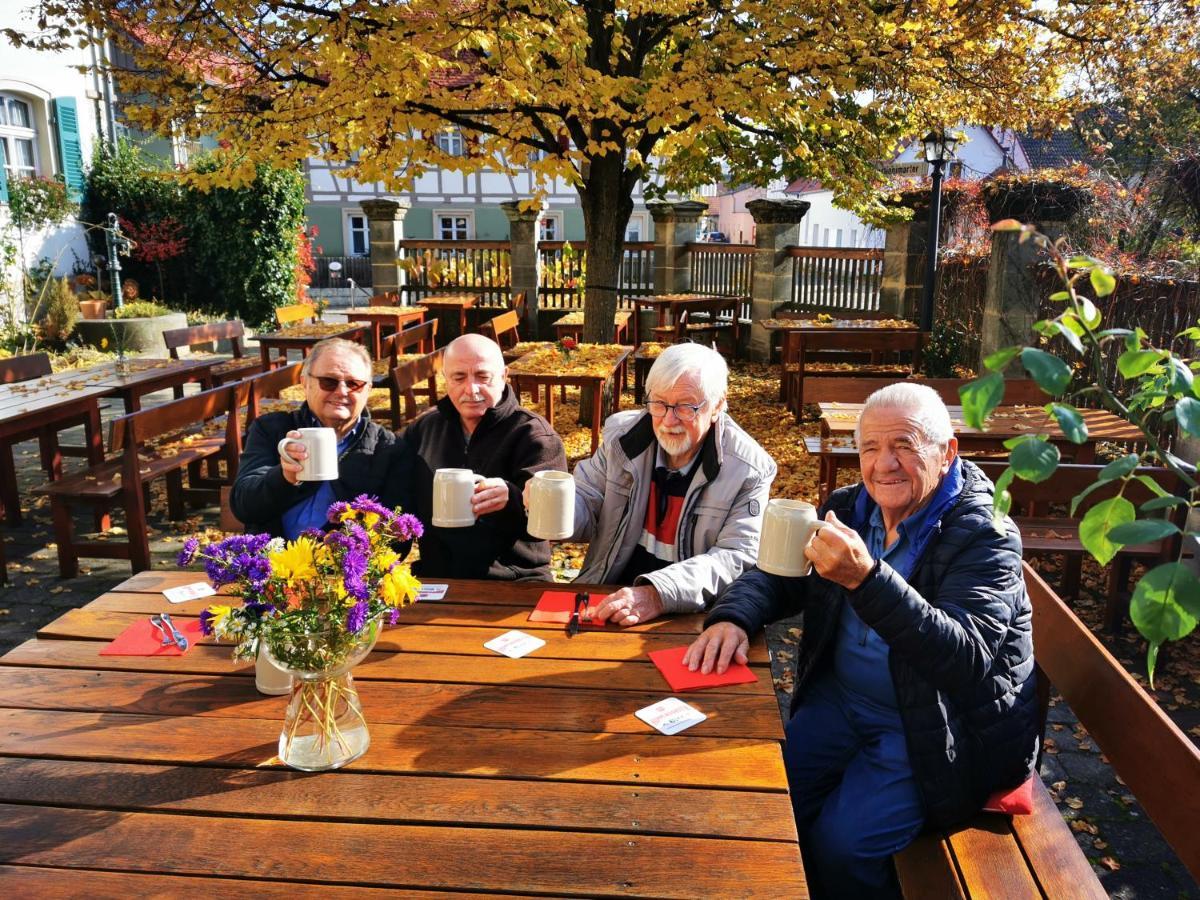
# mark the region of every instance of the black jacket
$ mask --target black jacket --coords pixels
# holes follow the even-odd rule
[[[753,568],[730,586],[709,615],[706,625],[728,620],[754,635],[766,623],[804,610],[803,630],[792,710],[796,709],[813,678],[829,670],[842,604],[848,600],[858,615],[890,646],[889,660],[912,767],[930,828],[953,825],[976,813],[992,791],[1017,785],[1032,772],[1039,740],[1039,719],[1035,685],[1030,605],[1022,576],[1020,536],[1009,519],[1002,533],[991,525],[992,484],[973,464],[963,461],[964,486],[956,502],[933,526],[935,531],[916,563],[909,583],[883,561],[859,588],[851,592],[815,574],[802,578],[780,578]],[[832,509],[841,521],[855,527],[862,484],[836,491],[821,512]]]
[[[560,438],[545,418],[520,406],[508,386],[497,405],[485,413],[468,442],[458,412],[448,396],[401,432],[406,461],[412,472],[413,510],[426,528],[419,542],[420,558],[413,568],[418,577],[438,577],[549,580],[550,544],[527,535],[522,493],[525,482],[540,470],[566,471],[565,449]],[[432,525],[432,489],[434,472],[440,468],[467,468],[484,477],[499,477],[508,482],[509,502],[503,510],[480,517],[474,526],[463,528],[440,528]]]
[[[297,411],[270,413],[259,417],[250,427],[231,495],[231,510],[250,532],[282,536],[282,516],[286,510],[316,492],[319,482],[302,482],[294,486],[282,476],[277,445],[288,431],[310,426],[314,420],[305,403]],[[363,411],[368,421],[338,463],[338,479],[331,482],[336,500],[348,500],[365,493],[376,497],[389,508],[399,505],[409,511],[404,489],[409,482],[398,440],[392,432],[369,420],[369,413]]]

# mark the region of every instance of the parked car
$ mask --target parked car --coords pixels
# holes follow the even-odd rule
[[[701,234],[701,241],[706,242],[729,243],[729,239],[723,232],[717,231],[712,231]]]

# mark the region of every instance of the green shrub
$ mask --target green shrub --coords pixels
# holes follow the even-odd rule
[[[125,304],[114,312],[114,318],[123,319],[164,316],[172,312],[170,308],[154,302],[140,300]]]
[[[947,378],[958,377],[957,369],[963,365],[963,336],[956,330],[944,322],[939,322],[934,324],[930,337],[924,348],[924,363],[923,372],[928,378]]]
[[[41,304],[46,313],[39,323],[43,340],[54,346],[63,346],[72,333],[80,316],[79,298],[71,291],[67,278],[52,279],[46,286]]]

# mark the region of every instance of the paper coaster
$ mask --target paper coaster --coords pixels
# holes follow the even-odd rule
[[[514,659],[520,658],[545,645],[544,640],[516,630],[511,630],[487,642],[483,646],[492,651]]]
[[[217,591],[207,582],[198,582],[190,584],[162,590],[163,595],[172,603],[180,603],[215,595]]]
[[[706,720],[707,715],[675,697],[670,697],[635,712],[636,716],[665,735],[673,735]]]
[[[427,584],[423,583],[418,591],[417,600],[420,601],[439,600],[445,597],[449,586],[446,584]]]

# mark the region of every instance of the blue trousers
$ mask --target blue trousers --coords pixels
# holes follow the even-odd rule
[[[890,856],[909,844],[922,828],[923,811],[909,762],[899,712],[845,691],[831,674],[823,678],[810,689],[786,728],[785,764],[807,871],[814,897],[874,898],[899,896]]]

